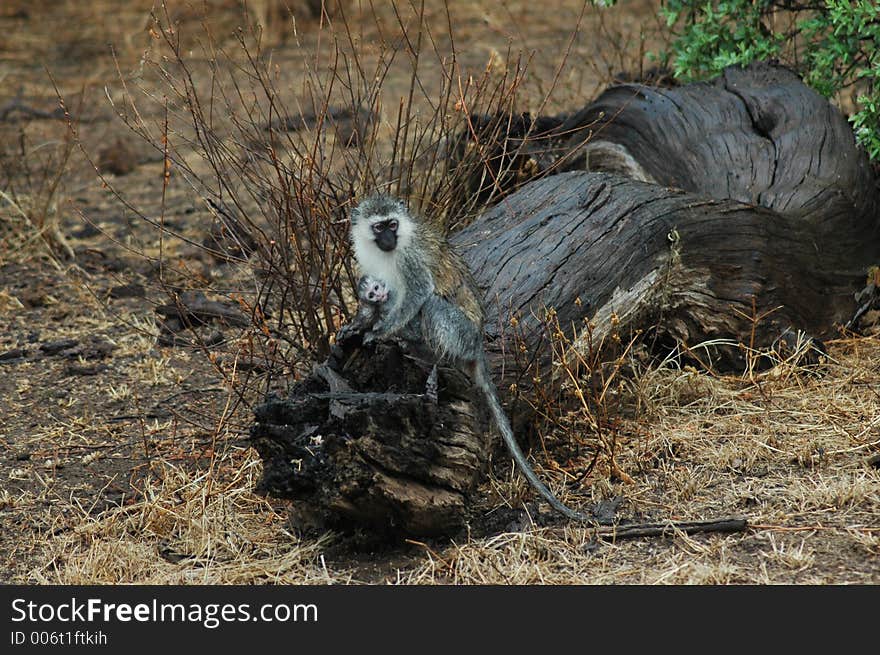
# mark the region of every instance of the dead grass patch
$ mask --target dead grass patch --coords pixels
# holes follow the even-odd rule
[[[192,471],[166,461],[157,463],[144,479],[139,499],[94,517],[81,507],[81,522],[62,536],[50,541],[50,560],[33,573],[33,581],[46,584],[182,584],[339,583],[349,580],[345,575],[332,574],[322,565],[320,555],[330,537],[303,542],[287,529],[287,519],[266,501],[251,492],[259,473],[260,461],[252,451],[231,450],[215,460],[213,468]]]
[[[608,542],[597,541],[591,528],[569,524],[537,526],[451,543],[418,543],[406,548],[410,561],[383,579],[404,584],[663,584],[877,583],[880,577],[876,556],[880,547],[880,475],[866,463],[868,454],[877,450],[878,428],[864,430],[880,412],[873,390],[880,381],[876,365],[880,340],[864,338],[834,341],[825,371],[781,378],[770,369],[753,381],[667,367],[645,371],[639,388],[656,388],[662,397],[645,416],[623,420],[617,462],[632,480],[612,482],[602,475],[585,481],[580,490],[557,485],[564,501],[625,496],[621,515],[686,520],[739,512],[749,518],[751,529],[745,534],[688,536]],[[214,464],[195,468],[165,460],[153,465],[135,502],[93,516],[80,508],[80,524],[57,536],[46,536],[43,548],[52,555],[29,578],[40,583],[344,583],[377,581],[337,554],[329,567],[324,556],[339,538],[304,539],[291,532],[284,510],[253,494],[260,464],[254,452],[235,447],[215,456]],[[501,505],[518,505],[528,493],[516,476],[492,477],[483,489]],[[690,378],[678,403],[669,389]],[[808,460],[802,454],[824,449],[822,457]],[[8,505],[18,502],[8,494],[2,500]],[[540,473],[553,478],[552,469]]]

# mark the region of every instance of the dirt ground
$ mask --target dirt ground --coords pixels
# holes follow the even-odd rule
[[[635,373],[614,426],[620,475],[601,467],[574,486],[565,485],[580,469],[563,470],[562,451],[585,437],[581,416],[563,415],[532,450],[537,470],[568,504],[611,501],[620,515],[648,520],[698,520],[738,514],[750,522],[746,532],[626,540],[615,543],[597,541],[588,527],[569,524],[537,506],[527,486],[502,458],[478,493],[482,517],[455,540],[412,541],[359,551],[342,534],[303,535],[291,526],[286,502],[253,494],[261,463],[246,438],[258,392],[240,402],[216,363],[201,350],[157,343],[156,305],[166,302],[159,287],[158,233],[119,199],[200,239],[206,209],[183,183],[163,187],[163,158],[115,116],[124,83],[162,93],[162,80],[139,64],[155,47],[149,19],[150,2],[12,2],[0,6],[0,133],[5,154],[0,183],[0,322],[0,567],[4,583],[315,583],[726,584],[730,583],[865,584],[880,582],[880,335],[844,335],[827,343],[828,357],[818,368],[800,368],[783,361],[770,369],[725,375],[657,361]],[[563,2],[552,12],[526,2],[484,3],[461,0],[447,3],[461,62],[479,72],[510,52],[532,52],[526,87],[538,98],[557,74],[557,64],[582,9],[580,2]],[[661,43],[654,1],[624,0],[614,10],[587,9],[546,111],[550,113],[585,105],[617,73],[636,70]],[[210,29],[230,49],[243,14],[235,0],[208,0],[210,20],[202,21],[199,4],[173,3],[183,39]],[[313,19],[303,18],[294,37],[271,49],[276,71],[293,89],[317,40],[327,37]],[[203,277],[234,284],[235,278],[199,247],[183,245],[162,254]],[[54,255],[20,214],[28,202],[58,223]],[[410,77],[392,68],[382,92],[393,98],[405,93]],[[57,92],[76,119],[81,148],[67,146],[71,135],[58,107]],[[428,21],[442,26],[447,19],[439,2],[428,2]],[[361,39],[378,39],[382,30],[363,18]],[[394,14],[387,8],[378,18],[393,37]],[[428,68],[421,83],[438,82],[440,72]],[[264,381],[262,390],[287,384],[277,379]]]

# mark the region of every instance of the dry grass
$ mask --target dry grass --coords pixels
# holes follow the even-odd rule
[[[721,375],[666,362],[647,364],[631,353],[607,370],[608,393],[567,404],[557,401],[535,454],[537,471],[570,506],[622,497],[619,515],[639,520],[702,519],[741,513],[752,525],[746,533],[600,542],[589,528],[536,517],[533,525],[505,527],[487,536],[463,535],[454,542],[402,543],[377,554],[352,551],[340,535],[300,536],[290,527],[285,506],[254,494],[260,464],[244,439],[252,416],[233,394],[234,376],[222,377],[201,352],[158,347],[151,303],[163,302],[148,285],[159,249],[187,280],[208,279],[217,289],[241,290],[236,274],[183,242],[159,241],[155,232],[139,229],[81,162],[64,160],[69,169],[57,185],[49,223],[76,251],[76,267],[60,272],[5,242],[0,250],[1,353],[60,339],[98,335],[116,344],[112,356],[100,361],[45,358],[3,365],[0,388],[0,517],[9,528],[0,533],[5,582],[58,583],[455,583],[721,584],[738,583],[879,583],[880,575],[880,473],[867,459],[880,450],[880,337],[847,338],[829,343],[829,359],[816,368],[788,358],[763,371],[753,366],[742,376]],[[505,58],[510,38],[536,51],[518,98],[536,110],[554,78],[556,62],[547,58],[581,12],[579,2],[567,3],[556,13],[533,3],[513,2],[503,7],[457,2],[452,10],[458,33],[462,68],[487,71]],[[621,67],[634,69],[651,2],[630,3],[618,17],[589,14],[569,56],[592,63],[563,70],[546,113],[581,106]],[[44,53],[64,70],[61,93],[81,90],[103,73],[113,82],[117,64],[96,54],[95,38],[52,39],[83,3],[70,3],[49,22],[30,20],[4,53],[14,65],[6,80],[24,87],[27,102],[51,108],[55,89],[23,52]],[[164,164],[152,159],[109,182],[152,218],[161,213],[188,238],[204,227],[205,213],[194,212],[191,187],[171,188],[162,202]],[[531,490],[505,462],[480,490],[488,516],[533,498]],[[86,148],[121,135],[109,109],[93,95],[86,105],[97,118],[79,129]],[[138,43],[119,50],[120,68],[137,78],[146,9],[138,5],[119,24]],[[280,87],[288,93],[300,55],[290,45],[271,54]],[[110,299],[109,287],[136,279],[147,286],[147,298]],[[42,121],[37,143],[63,143],[65,126]],[[383,91],[404,97],[412,78],[391,72]],[[600,441],[608,451],[579,484],[571,486]],[[97,235],[76,236],[78,212],[101,230]],[[389,103],[380,129],[393,132],[397,104]],[[574,377],[567,390],[593,390],[595,381]],[[199,155],[182,147],[181,160],[199,167]],[[427,3],[430,21],[445,15],[437,3]],[[193,71],[198,85],[210,67],[198,61]],[[388,34],[396,19],[386,14],[382,28]],[[88,14],[101,13],[99,3],[86,3]],[[0,212],[23,208],[6,202]],[[233,337],[229,351],[245,346]],[[255,383],[250,401],[264,390]]]
[[[146,478],[138,501],[105,512],[95,519],[80,507],[80,523],[50,544],[51,559],[33,574],[33,581],[43,584],[103,584],[126,583],[153,584],[234,584],[335,583],[348,581],[345,576],[331,575],[321,564],[321,553],[327,544],[327,537],[304,542],[286,530],[286,519],[261,498],[251,492],[259,474],[260,461],[253,452],[232,451],[215,459],[213,467],[193,472],[167,462],[158,463]]]
[[[409,574],[408,582],[555,584],[585,583],[704,584],[751,583],[876,583],[880,578],[880,564],[876,558],[880,527],[880,473],[866,461],[880,446],[880,404],[877,396],[880,368],[880,340],[863,338],[831,343],[830,360],[819,375],[782,364],[746,380],[666,367],[648,370],[637,381],[650,408],[641,419],[624,422],[618,460],[633,482],[616,484],[605,492],[626,496],[626,514],[698,519],[734,513],[747,516],[752,527],[745,535],[693,537],[681,534],[671,540],[646,540],[595,545],[588,530],[571,526],[498,535],[431,553],[425,565]]]
[[[752,528],[744,534],[690,536],[605,543],[596,540],[591,529],[575,525],[539,526],[451,543],[414,544],[375,557],[392,561],[406,555],[406,564],[378,578],[353,560],[330,556],[338,537],[304,538],[291,533],[283,510],[252,494],[260,463],[252,451],[230,447],[206,466],[194,467],[159,461],[150,469],[135,502],[95,515],[72,505],[66,532],[42,537],[47,560],[27,576],[37,583],[339,583],[384,581],[409,584],[584,584],[875,583],[880,581],[880,473],[867,464],[867,455],[878,450],[880,413],[875,391],[880,381],[880,339],[860,338],[831,343],[831,359],[820,373],[769,369],[751,381],[738,377],[720,377],[670,367],[649,369],[637,380],[650,410],[635,418],[623,420],[619,432],[618,462],[632,482],[587,481],[584,491],[597,499],[623,494],[622,515],[698,519],[736,512],[748,517]],[[514,504],[523,491],[521,481],[492,479],[486,491]],[[583,497],[562,489],[566,503]],[[22,503],[7,492],[3,504]]]

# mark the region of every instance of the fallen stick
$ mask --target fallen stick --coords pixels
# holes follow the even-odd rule
[[[707,521],[648,523],[632,525],[601,527],[597,531],[597,536],[607,539],[622,539],[643,537],[666,536],[672,535],[679,531],[688,534],[693,534],[707,532],[736,532],[745,530],[748,526],[747,519],[732,517]]]

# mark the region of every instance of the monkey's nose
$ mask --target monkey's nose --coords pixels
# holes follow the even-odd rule
[[[389,252],[395,249],[397,240],[396,234],[388,229],[376,236],[376,242],[380,249],[385,252]]]

